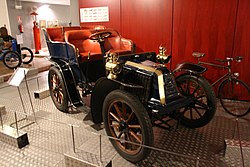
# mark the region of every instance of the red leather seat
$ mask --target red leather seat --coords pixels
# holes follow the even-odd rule
[[[103,31],[107,31],[111,32],[111,33],[110,37],[105,39],[105,49],[106,53],[108,51],[115,52],[119,54],[124,54],[133,53],[134,50],[132,41],[121,37],[119,33],[116,30],[112,29],[102,29],[100,30],[88,29],[86,30],[74,30],[65,32],[65,41],[70,44],[74,45],[75,49],[79,49],[80,60],[81,62],[97,60],[102,60],[102,55],[99,43],[90,39],[89,38],[90,35],[96,32]]]
[[[49,34],[49,36],[51,40],[51,41],[64,42],[64,40],[63,27],[51,27],[46,29],[48,34]]]

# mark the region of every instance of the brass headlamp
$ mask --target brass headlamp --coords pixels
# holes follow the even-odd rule
[[[106,56],[106,62],[105,67],[108,74],[107,78],[112,79],[116,79],[118,74],[121,72],[122,68],[119,62],[119,57],[117,53],[108,53]]]
[[[167,55],[166,54],[166,47],[162,45],[160,45],[159,48],[159,53],[156,57],[157,61],[158,62],[162,64],[165,64],[169,62],[171,58],[171,56]]]

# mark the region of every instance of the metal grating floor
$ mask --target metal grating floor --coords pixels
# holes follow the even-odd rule
[[[3,123],[9,125],[15,123],[14,114],[15,110],[19,121],[18,127],[27,132],[30,144],[23,148],[19,149],[0,141],[0,166],[3,167],[26,167],[30,166],[45,167],[65,167],[64,154],[73,151],[72,130],[70,125],[75,125],[74,130],[75,147],[77,151],[81,150],[85,153],[83,158],[90,162],[95,164],[99,162],[100,157],[105,160],[112,160],[113,167],[140,166],[156,167],[167,166],[187,167],[194,166],[206,166],[210,167],[218,166],[222,167],[235,166],[243,166],[242,158],[243,157],[245,167],[250,167],[250,148],[244,147],[242,156],[239,147],[230,147],[225,151],[225,139],[233,139],[238,140],[239,138],[244,141],[250,141],[250,115],[238,120],[224,112],[218,103],[218,109],[215,117],[207,126],[197,129],[189,129],[181,126],[176,130],[167,130],[154,127],[154,133],[155,147],[159,150],[153,150],[148,158],[141,162],[133,164],[125,160],[118,155],[109,141],[102,126],[94,125],[89,118],[89,109],[86,107],[82,107],[80,112],[68,114],[58,111],[55,107],[50,97],[40,100],[34,98],[33,92],[38,90],[37,81],[36,77],[29,79],[28,83],[37,123],[34,123],[33,111],[29,101],[29,97],[24,83],[21,84],[20,89],[25,106],[25,111],[28,116],[26,120],[22,120],[26,117],[23,110],[21,101],[16,87],[9,86],[5,83],[0,84],[0,104],[5,105],[7,114],[3,116]],[[39,73],[39,89],[47,88],[47,72]]]

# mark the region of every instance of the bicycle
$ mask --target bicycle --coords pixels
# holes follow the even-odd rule
[[[12,44],[7,48],[3,50],[3,52],[2,59],[5,66],[11,69],[14,69],[20,66],[22,64],[20,63],[29,64],[31,62],[32,62],[34,55],[32,51],[29,48],[25,47],[21,47],[20,49],[20,45],[17,44],[16,39],[12,39]]]
[[[217,61],[221,63],[227,63],[227,65],[223,65],[209,62],[204,62],[200,60],[201,58],[205,56],[205,54],[204,53],[194,52],[192,55],[197,58],[198,58],[198,64],[202,65],[206,65],[220,68],[227,69],[228,72],[219,78],[214,82],[211,85],[213,86],[219,82],[220,82],[218,90],[218,97],[222,106],[226,112],[234,116],[238,117],[242,117],[246,115],[250,112],[250,89],[248,85],[243,81],[239,79],[238,80],[239,74],[240,73],[233,73],[231,69],[231,64],[233,61],[240,62],[243,60],[243,57],[239,56],[232,58],[233,57],[228,57],[225,59],[214,59]]]

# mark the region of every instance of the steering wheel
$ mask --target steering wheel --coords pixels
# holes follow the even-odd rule
[[[101,32],[97,32],[93,34],[92,33],[89,37],[89,39],[94,40],[98,40],[96,41],[101,42],[106,38],[108,38],[111,34],[111,32],[107,31],[103,31]]]

